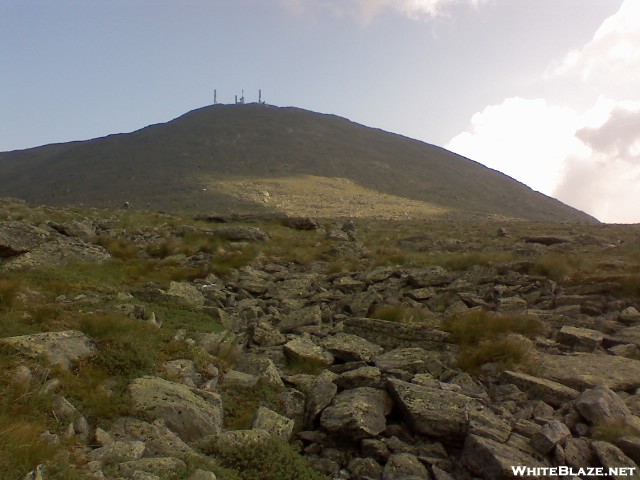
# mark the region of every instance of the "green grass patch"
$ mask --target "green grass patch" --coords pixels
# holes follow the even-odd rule
[[[629,436],[637,437],[640,432],[629,424],[628,420],[622,417],[614,418],[600,423],[594,426],[593,429],[592,434],[594,438],[605,441],[610,443],[614,443],[622,437]]]
[[[282,388],[262,382],[260,382],[254,387],[244,387],[236,385],[226,385],[222,381],[219,391],[223,401],[225,428],[231,430],[246,429],[250,428],[254,417],[259,407],[262,406],[275,411],[279,410],[279,395],[283,390]]]
[[[496,363],[500,370],[513,369],[517,366],[524,366],[531,358],[531,354],[534,350],[533,345],[527,337],[532,337],[544,332],[544,326],[542,322],[534,318],[523,315],[503,315],[478,309],[458,315],[446,318],[441,324],[441,328],[449,333],[453,342],[459,345],[458,366],[464,370],[473,373],[477,373],[482,365],[488,363]]]
[[[294,447],[280,440],[271,438],[265,441],[252,443],[246,446],[221,446],[213,447],[207,452],[214,455],[221,466],[237,472],[240,480],[328,480],[329,477],[317,471],[298,453]]]
[[[449,333],[453,342],[460,345],[469,344],[477,344],[484,340],[492,339],[500,335],[505,335],[511,333],[517,333],[529,337],[544,333],[544,324],[539,320],[529,316],[517,314],[500,314],[478,309],[445,318],[442,322],[441,328]]]
[[[21,289],[22,285],[21,279],[17,278],[0,278],[0,312],[5,312],[10,310],[16,300],[17,296]]]
[[[461,346],[458,359],[458,365],[461,369],[471,373],[478,373],[481,366],[488,363],[492,363],[496,364],[499,371],[512,370],[529,361],[532,353],[535,349],[531,341],[521,336],[508,336],[483,341],[475,345],[465,345]]]
[[[582,263],[580,256],[571,254],[552,252],[540,256],[535,259],[533,264],[530,269],[529,273],[535,275],[540,275],[545,276],[553,280],[560,282],[566,279],[572,272],[580,267]]]

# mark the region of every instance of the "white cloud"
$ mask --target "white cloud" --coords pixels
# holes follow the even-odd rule
[[[445,147],[507,174],[540,191],[587,212],[606,222],[640,222],[640,89],[640,50],[635,46],[640,45],[640,0],[625,0],[617,13],[606,19],[590,41],[581,48],[567,53],[560,62],[553,62],[544,74],[550,93],[560,82],[569,83],[581,97],[586,110],[578,111],[563,105],[552,105],[543,98],[534,99],[508,98],[498,105],[492,105],[473,115],[470,126],[452,139]]]
[[[476,8],[492,0],[281,0],[285,7],[297,14],[314,13],[321,11],[327,11],[337,16],[355,18],[366,23],[370,21],[384,10],[391,9],[401,13],[414,20],[429,20],[450,15],[452,8],[459,6],[469,6]]]
[[[506,174],[529,185],[534,189],[550,195],[560,179],[564,169],[563,162],[567,155],[582,151],[584,147],[574,134],[581,125],[580,115],[568,108],[550,105],[543,99],[530,100],[519,98],[509,98],[499,105],[492,105],[473,115],[469,129],[454,138],[444,147]]]
[[[570,78],[599,91],[599,94],[619,98],[636,92],[640,78],[640,14],[640,2],[636,0],[625,0],[618,12],[606,19],[588,43],[581,48],[568,52],[562,60],[553,62],[545,74],[545,78],[552,80],[559,78]]]
[[[571,204],[609,222],[624,223],[640,222],[640,102],[628,103],[612,106],[608,118],[598,127],[586,127],[576,132],[576,137],[580,139],[588,149],[586,154],[570,156],[566,158],[564,174],[555,190],[556,196],[561,199],[569,199]]]
[[[528,100],[511,97],[499,105],[492,105],[473,115],[469,129],[456,136],[444,147],[504,173],[546,194],[553,196],[606,222],[625,223],[640,222],[640,102],[618,102],[600,97],[591,109],[581,114],[567,107],[551,105],[542,99]]]

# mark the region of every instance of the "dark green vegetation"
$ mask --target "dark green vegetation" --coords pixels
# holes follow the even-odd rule
[[[51,145],[21,151],[0,153],[0,196],[15,196],[37,203],[118,207],[127,201],[139,208],[155,210],[203,212],[296,210],[298,214],[307,208],[325,204],[335,205],[335,212],[323,211],[326,217],[343,215],[396,217],[405,215],[407,199],[421,204],[410,209],[411,217],[425,217],[436,209],[458,213],[473,212],[534,220],[595,222],[592,217],[532,190],[507,176],[438,147],[354,123],[343,118],[296,109],[250,104],[208,106],[188,113],[168,123],[150,126],[135,132],[86,141]],[[264,190],[279,189],[278,182],[284,182],[284,194],[271,200],[262,196]],[[313,192],[313,198],[291,197],[286,194],[301,185],[302,191]],[[341,209],[347,197],[354,197],[349,213]],[[241,181],[224,188],[220,182]],[[351,183],[340,186],[338,179],[348,179]],[[304,185],[310,180],[314,188],[310,190]]]

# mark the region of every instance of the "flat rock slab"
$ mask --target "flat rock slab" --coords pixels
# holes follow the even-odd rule
[[[430,366],[436,354],[431,353],[420,347],[409,347],[396,349],[386,352],[374,358],[375,366],[384,372],[396,370],[402,370],[414,374],[428,372]]]
[[[344,320],[344,332],[359,336],[377,345],[387,348],[418,347],[436,351],[454,351],[453,345],[446,343],[449,334],[435,328],[435,325],[421,324],[406,324],[390,321],[357,317]]]
[[[94,355],[97,351],[97,349],[91,340],[84,333],[74,330],[54,332],[48,332],[30,335],[19,336],[0,339],[0,344],[4,344],[9,345],[16,349],[23,355],[31,357],[45,356],[50,363],[69,369],[74,361]]]
[[[602,343],[604,336],[602,332],[594,330],[569,326],[565,325],[559,330],[557,341],[568,346],[572,347],[577,350],[591,352],[598,348]]]
[[[560,355],[540,354],[538,361],[539,369],[539,376],[562,384],[581,391],[587,388],[593,388],[599,386],[604,386],[616,391],[630,391],[640,386],[640,361],[617,356],[590,354],[586,353],[574,355]]]
[[[331,353],[338,359],[345,362],[360,361],[370,362],[373,357],[382,353],[383,351],[382,347],[372,343],[358,336],[344,333],[337,333],[336,335],[326,338],[322,341],[321,345]]]
[[[520,389],[528,394],[531,399],[540,400],[554,407],[559,408],[564,404],[577,398],[580,392],[574,389],[553,381],[519,372],[509,371],[505,371],[500,375],[500,380],[504,383],[510,383],[517,386]]]
[[[471,433],[494,439],[500,442],[506,442],[511,432],[511,427],[476,400],[458,393],[410,383],[390,378],[387,385],[390,394],[403,416],[406,422],[416,433],[440,439],[444,443],[461,446],[467,433]]]
[[[155,419],[163,419],[167,427],[186,442],[194,441],[208,435],[218,435],[222,428],[223,411],[221,398],[216,394],[192,388],[156,377],[147,376],[133,380],[129,386],[133,410],[136,414]]]
[[[298,337],[286,343],[283,347],[283,352],[288,359],[304,363],[307,362],[329,366],[333,364],[334,358],[331,354],[319,346],[315,345],[312,341],[299,337]]]

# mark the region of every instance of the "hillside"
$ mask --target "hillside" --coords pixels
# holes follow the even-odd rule
[[[537,192],[503,174],[441,148],[394,134],[356,124],[343,118],[292,108],[281,108],[258,104],[241,105],[214,105],[195,110],[167,123],[150,126],[129,134],[119,134],[92,140],[44,146],[26,150],[0,153],[0,196],[19,197],[33,202],[59,205],[82,204],[86,206],[117,207],[128,201],[133,206],[155,210],[213,212],[272,210],[289,213],[302,211],[319,216],[380,216],[390,218],[426,216],[444,212],[469,212],[544,221],[596,221],[592,217]],[[386,205],[381,211],[376,207],[380,204]],[[325,209],[313,210],[321,204]]]
[[[313,226],[282,220],[256,218],[219,225],[183,216],[122,209],[59,208],[0,198],[0,477],[4,480],[405,480],[411,478],[442,480],[489,480],[515,478],[511,466],[570,468],[583,479],[579,469],[600,468],[612,478],[637,478],[640,449],[640,225],[565,224],[512,221],[453,222],[443,218],[396,221],[363,219],[347,222],[324,219]]]

